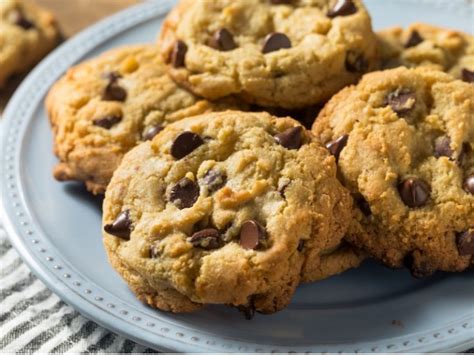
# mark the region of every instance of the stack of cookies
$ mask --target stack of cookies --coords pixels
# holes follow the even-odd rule
[[[460,272],[474,266],[474,46],[473,36],[422,24],[373,33],[370,16],[361,0],[181,0],[164,21],[158,43],[118,48],[70,69],[53,87],[45,101],[54,134],[55,152],[60,161],[53,173],[59,181],[82,180],[92,194],[104,194],[103,237],[109,260],[140,300],[165,311],[190,312],[209,304],[224,304],[236,307],[250,318],[255,312],[272,313],[287,307],[298,284],[320,280],[358,266],[368,256],[392,268],[409,267],[415,277],[429,276],[438,270]]]

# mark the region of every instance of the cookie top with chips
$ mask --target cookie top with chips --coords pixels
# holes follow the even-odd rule
[[[376,39],[371,27],[371,20],[361,0],[217,0],[182,0],[164,22],[159,41],[163,58],[169,64],[169,73],[178,82],[197,94],[211,100],[233,94],[238,95],[251,103],[267,106],[298,108],[322,103],[346,85],[356,82],[362,74],[374,68],[376,64]]]
[[[151,141],[143,143],[127,154],[107,189],[104,207],[104,242],[111,262],[139,298],[160,309],[178,312],[193,310],[207,304],[225,304],[269,314],[287,306],[299,282],[323,277],[321,270],[336,272],[338,266],[327,262],[321,267],[322,259],[337,250],[338,262],[347,254],[338,250],[350,220],[351,198],[336,178],[335,160],[312,134],[291,118],[276,118],[269,114],[229,111],[221,113],[210,113],[170,124]]]
[[[213,103],[197,97],[188,91],[177,86],[166,73],[165,66],[161,60],[156,45],[135,45],[114,49],[70,69],[53,87],[47,97],[46,106],[53,129],[55,153],[60,160],[53,173],[58,180],[76,180],[85,182],[89,190],[96,194],[104,192],[107,185],[125,153],[142,141],[151,139],[168,124],[187,117],[215,110],[225,110],[232,107],[244,109],[245,105],[240,105],[235,99],[229,98]]]
[[[474,36],[469,34],[445,28],[438,27],[422,23],[415,23],[405,28],[396,27],[383,30],[377,33],[382,68],[386,69],[400,66],[413,67],[424,66],[444,71],[452,75],[456,78],[470,83],[474,83]]]
[[[428,275],[437,270],[460,271],[466,269],[473,260],[474,244],[474,86],[440,71],[422,68],[412,69],[398,68],[366,75],[357,86],[346,88],[332,99],[323,110],[314,124],[313,131],[338,159],[338,168],[342,182],[351,191],[356,202],[356,218],[347,236],[349,241],[390,266],[399,267],[406,264],[416,276]]]

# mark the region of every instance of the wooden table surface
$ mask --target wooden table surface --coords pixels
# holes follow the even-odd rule
[[[141,2],[141,0],[32,0],[40,5],[52,11],[56,16],[63,35],[67,38],[72,36],[81,30],[87,27],[101,19],[127,7]],[[0,94],[0,114],[17,86],[21,83],[22,78],[18,78],[10,83]]]
[[[65,36],[69,37],[95,22],[113,13],[140,2],[139,0],[35,0],[35,2],[54,12],[58,19],[62,31]]]

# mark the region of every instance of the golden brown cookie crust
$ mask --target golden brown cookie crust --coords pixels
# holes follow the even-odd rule
[[[334,2],[329,0],[293,0],[290,5],[276,5],[267,0],[182,0],[164,22],[159,41],[164,60],[170,62],[169,72],[175,80],[197,94],[210,99],[214,99],[233,94],[240,96],[249,102],[265,106],[275,106],[289,108],[299,108],[324,102],[346,85],[356,82],[363,73],[376,67],[376,39],[371,27],[371,20],[361,0],[354,0],[355,13],[331,18],[326,15]],[[262,48],[265,38],[273,32],[282,33],[291,41],[291,47],[264,54]],[[222,29],[228,30],[233,36],[235,48],[227,51],[215,49],[209,45],[214,33]],[[183,41],[188,50],[181,59],[182,65],[176,66],[172,56],[178,40]]]
[[[361,250],[353,247],[343,242],[336,250],[326,255],[321,255],[317,263],[312,263],[312,267],[311,270],[307,270],[302,279],[303,282],[310,282],[319,281],[342,273],[351,269],[358,268],[367,258],[367,254]]]
[[[308,131],[300,130],[304,144],[298,149],[288,149],[275,142],[275,135],[300,124],[289,118],[277,118],[265,113],[246,113],[235,111],[229,111],[222,113],[212,113],[183,120],[170,125],[150,142],[143,143],[127,154],[108,187],[104,204],[104,225],[109,225],[127,210],[132,224],[129,241],[104,232],[104,243],[111,262],[141,299],[158,308],[178,312],[191,310],[206,304],[225,304],[241,307],[249,307],[263,313],[272,313],[287,306],[299,282],[327,277],[316,264],[337,249],[350,221],[351,200],[347,192],[337,180],[334,159]],[[199,196],[190,207],[182,208],[170,197],[174,187],[184,176],[199,185]],[[254,219],[267,231],[267,237],[262,240],[256,250],[243,248],[239,236],[243,223]],[[191,131],[204,138],[201,145],[182,159],[175,159],[171,154],[174,140],[184,131]],[[214,228],[220,231],[223,243],[215,249],[209,250],[193,245],[188,237],[204,228]],[[204,179],[211,169],[226,177],[216,190],[210,189]]]
[[[18,0],[2,0],[0,3],[0,89],[12,75],[24,73],[32,67],[58,44],[60,38],[60,34],[54,17],[52,13],[44,9],[39,7],[28,1]]]
[[[60,161],[54,170],[54,175],[59,181],[76,180],[85,182],[88,189],[95,194],[102,194],[125,153],[147,137],[147,132],[154,127],[163,127],[176,120],[214,110],[222,110],[240,105],[235,100],[229,99],[214,103],[199,98],[179,87],[167,76],[157,48],[152,45],[138,45],[119,48],[107,52],[98,57],[82,63],[71,69],[53,87],[46,98],[46,106],[54,134],[54,150]],[[120,95],[116,98],[105,98],[104,93],[109,85],[119,86],[118,92],[112,91],[111,95]],[[126,97],[119,97],[124,92]]]
[[[422,23],[414,23],[406,28],[396,27],[386,29],[377,33],[382,68],[392,68],[400,66],[413,67],[424,66],[444,71],[459,79],[463,77],[462,70],[467,69],[474,73],[474,36],[463,32]]]
[[[467,245],[467,238],[462,234],[471,232],[474,225],[474,194],[468,190],[466,183],[474,171],[474,86],[463,82],[441,72],[422,68],[414,69],[399,68],[392,70],[367,74],[358,85],[344,89],[329,102],[320,114],[313,127],[313,131],[323,142],[328,143],[347,135],[347,144],[341,147],[338,165],[341,181],[351,192],[357,201],[356,216],[345,239],[392,267],[400,267],[407,263],[416,276],[427,275],[437,270],[452,271],[462,271],[468,267],[472,259],[473,245]]]

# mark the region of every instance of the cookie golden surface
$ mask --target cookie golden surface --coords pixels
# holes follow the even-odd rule
[[[238,95],[249,102],[265,106],[275,106],[289,108],[298,108],[322,103],[346,85],[356,82],[362,74],[374,68],[376,64],[376,39],[371,27],[371,20],[361,0],[344,0],[338,1],[316,0],[273,1],[269,0],[182,0],[165,20],[159,39],[163,59],[169,64],[169,73],[175,80],[197,94],[211,100],[233,94]]]
[[[421,23],[415,23],[404,29],[397,27],[384,30],[377,33],[379,44],[379,49],[381,60],[381,64],[383,68],[392,68],[400,66],[413,67],[423,66],[444,71],[452,75],[456,78],[472,83],[474,82],[474,36],[469,34]]]
[[[20,0],[2,0],[0,3],[0,89],[12,75],[24,73],[32,67],[58,44],[60,36],[53,14],[29,2]]]
[[[415,69],[400,68],[366,75],[358,85],[345,89],[328,102],[313,126],[313,130],[338,158],[338,167],[343,184],[351,191],[356,202],[355,219],[345,239],[391,267],[409,266],[416,276],[428,275],[437,270],[460,271],[466,269],[474,258],[474,86],[439,71],[421,68]]]
[[[291,118],[277,118],[265,113],[226,112],[211,113],[180,121],[168,126],[151,141],[143,143],[127,154],[108,187],[104,205],[104,242],[110,261],[140,299],[163,310],[177,312],[192,311],[206,304],[225,304],[265,313],[272,313],[287,306],[298,284],[329,276],[359,262],[339,248],[350,219],[351,201],[348,193],[337,180],[334,159],[312,134]],[[333,252],[336,256],[333,261],[327,261]]]
[[[60,161],[53,173],[58,180],[75,180],[84,181],[90,191],[96,194],[103,193],[115,169],[119,164],[124,154],[140,142],[150,139],[168,124],[183,118],[214,110],[221,110],[239,106],[236,101],[230,99],[214,103],[199,98],[185,90],[180,88],[167,76],[157,48],[152,45],[136,45],[112,50],[78,65],[70,70],[52,88],[46,100],[46,106],[54,133],[54,150]]]

